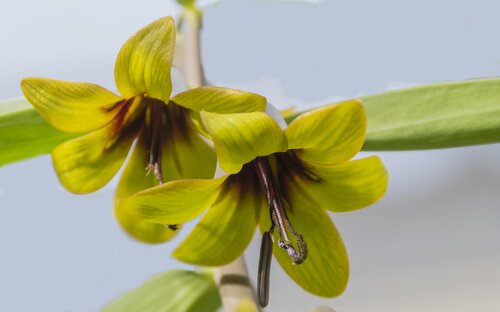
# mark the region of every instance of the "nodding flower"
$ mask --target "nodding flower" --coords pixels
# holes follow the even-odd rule
[[[190,234],[173,252],[173,256],[184,262],[207,266],[219,266],[229,263],[241,255],[250,242],[258,225],[263,234],[259,274],[259,295],[262,306],[267,304],[267,280],[272,252],[288,275],[305,289],[319,296],[333,297],[341,294],[346,286],[349,273],[348,256],[340,235],[326,211],[347,212],[368,206],[379,200],[386,191],[388,180],[387,173],[381,160],[375,156],[351,160],[360,150],[364,142],[366,130],[366,117],[361,101],[351,100],[325,106],[301,115],[287,126],[264,112],[250,112],[221,115],[208,112],[201,112],[201,118],[207,132],[213,141],[222,173],[213,179],[188,179],[169,182],[124,198],[117,203],[120,207],[136,217],[150,222],[174,224],[187,222],[206,212]]]
[[[263,111],[266,106],[266,99],[259,95],[226,88],[204,87],[189,90],[172,96],[172,87],[171,75],[174,50],[176,33],[173,18],[163,17],[142,28],[123,45],[116,59],[114,74],[118,95],[96,84],[80,82],[69,82],[44,78],[25,78],[20,85],[26,98],[51,125],[60,130],[83,135],[56,147],[52,154],[53,163],[61,184],[71,192],[80,194],[94,192],[108,183],[123,165],[131,149],[133,149],[116,191],[116,199],[131,195],[139,191],[176,179],[212,177],[216,166],[216,157],[212,147],[201,135],[200,129],[197,125],[201,111],[216,113],[229,113]],[[115,213],[120,224],[130,235],[142,241],[152,243],[164,242],[175,235],[179,224],[157,224],[137,219],[115,206]]]

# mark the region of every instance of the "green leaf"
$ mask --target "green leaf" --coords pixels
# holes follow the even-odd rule
[[[17,99],[4,100],[0,101],[0,114],[3,114],[21,110],[23,109],[30,108],[31,106],[28,101],[27,101],[23,98],[15,98]]]
[[[368,117],[368,130],[364,150],[411,150],[444,148],[500,142],[500,78],[436,84],[394,91],[362,98]]]
[[[367,135],[363,150],[372,151],[397,150],[413,150],[447,148],[500,142],[500,78],[495,78],[458,82],[434,84],[388,92],[376,95],[360,97],[365,107],[368,121]],[[286,117],[288,123],[300,115],[300,112]]]
[[[69,139],[76,137],[76,135],[62,132],[49,125],[25,99],[17,99],[0,101],[0,166],[17,161],[43,154],[49,153],[60,143]]]
[[[221,306],[221,302],[217,288],[211,275],[207,273],[201,273],[192,271],[180,270],[173,270],[161,274],[147,281],[139,287],[125,294],[104,308],[102,312],[133,312],[137,311],[148,312],[195,312],[199,311],[214,312],[218,310]]]

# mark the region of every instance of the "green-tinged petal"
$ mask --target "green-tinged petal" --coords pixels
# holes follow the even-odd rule
[[[146,167],[149,155],[147,151],[146,141],[147,139],[145,131],[143,127],[138,141],[130,158],[127,163],[122,175],[115,194],[115,200],[126,197],[159,184],[153,174],[147,174]],[[134,217],[123,209],[119,209],[115,202],[115,215],[120,225],[128,234],[142,242],[149,243],[161,243],[169,240],[175,236],[178,232],[173,230],[162,224],[153,223]]]
[[[214,150],[200,136],[190,118],[188,110],[175,104],[171,103],[166,107],[166,123],[164,132],[165,136],[163,141],[162,160],[163,177],[165,181],[181,179],[208,179],[214,176],[216,165],[216,156]]]
[[[231,173],[237,173],[242,167],[246,163],[259,156],[265,156],[273,153],[286,151],[287,147],[286,138],[283,132],[277,123],[270,117],[264,113],[260,112],[243,113],[235,114],[218,114],[203,112],[202,115],[203,122],[214,143],[221,168],[226,172]]]
[[[115,137],[116,125],[113,123],[106,127],[79,138],[74,139],[61,144],[55,148],[52,154],[54,167],[61,183],[69,191],[75,193],[89,193],[97,190],[109,182],[120,168],[127,156],[136,132],[130,129],[117,137]]]
[[[312,169],[313,173],[319,177],[321,181],[311,181],[304,189],[310,191],[312,196],[320,203],[322,208],[337,212],[346,212],[366,207],[376,202],[385,194],[388,183],[388,174],[381,160],[375,156],[371,157],[355,160],[336,166],[316,166]]]
[[[175,28],[173,19],[170,17],[164,17],[153,22],[140,30],[129,39],[121,49],[118,55],[115,66],[115,79],[117,88],[124,97],[128,98],[145,94],[150,97],[158,99],[168,104],[172,88],[170,74],[175,42]]]
[[[264,111],[266,108],[267,102],[266,98],[260,95],[233,89],[218,87],[198,87],[175,95],[172,99],[177,104],[196,111],[203,111],[219,113],[236,113],[260,111]]]
[[[132,237],[144,243],[151,244],[158,244],[166,242],[175,237],[180,230],[179,228],[175,229],[176,230],[170,228],[166,225],[148,222],[134,217],[130,214],[122,210],[115,206],[115,216],[122,228]],[[179,227],[181,226],[175,225]]]
[[[27,78],[22,80],[21,86],[23,93],[26,98],[50,124],[56,128],[67,132],[80,133],[91,131],[102,127],[110,122],[116,116],[116,111],[112,109],[114,105],[122,99],[117,95],[95,84],[79,82],[68,82],[59,80],[43,78]]]
[[[218,198],[187,238],[183,241],[173,253],[174,257],[184,262],[204,266],[218,266],[226,264],[234,260],[242,254],[251,240],[258,223],[260,209],[265,205],[264,197],[258,190],[258,184],[253,183],[257,181],[246,174],[244,178],[240,176],[230,176],[226,181]]]
[[[366,116],[362,105],[359,100],[351,100],[322,107],[301,115],[292,122],[285,131],[288,141],[288,145],[289,149],[297,149],[297,154],[306,161],[318,164],[326,164],[330,165],[342,163],[352,158],[361,148],[364,141],[366,129]]]
[[[135,194],[129,197],[118,200],[118,209],[122,209],[135,217],[138,217],[146,221],[163,224],[182,224],[195,218],[210,206],[217,197],[221,183],[226,179],[226,176],[216,179],[197,179],[170,181],[166,183]]]
[[[326,212],[315,204],[314,198],[303,192],[300,187],[290,188],[287,210],[287,214],[294,229],[303,235],[308,247],[308,255],[304,262],[298,265],[292,264],[292,260],[283,249],[277,246],[278,236],[276,229],[274,233],[274,240],[273,253],[282,267],[292,279],[304,289],[314,294],[325,297],[334,297],[340,295],[344,290],[347,284],[349,273],[348,256],[340,235]],[[270,221],[269,212],[266,207],[261,214],[261,231],[267,231],[270,227]]]

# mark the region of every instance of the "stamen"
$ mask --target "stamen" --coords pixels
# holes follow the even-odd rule
[[[159,101],[155,101],[151,100],[150,107],[150,119],[151,123],[150,132],[150,140],[149,159],[147,168],[148,172],[152,172],[160,184],[163,184],[163,180],[161,163],[162,143],[162,117],[163,113],[164,103]]]
[[[163,125],[164,120],[163,119],[165,112],[165,104],[161,101],[149,98],[148,100],[149,108],[150,125],[149,140],[149,155],[148,164],[146,168],[148,174],[152,172],[160,184],[164,183],[162,172],[162,144],[164,140],[164,134],[165,136]],[[174,232],[179,229],[179,224],[165,224],[165,227]]]
[[[265,192],[265,195],[270,209],[271,223],[270,233],[272,233],[276,225],[278,232],[278,246],[286,251],[290,258],[292,258],[294,264],[301,264],[307,257],[307,245],[302,235],[295,230],[291,224],[284,208],[273,178],[271,168],[268,159],[264,157],[258,157],[255,161],[260,183]],[[292,235],[297,248],[295,248],[289,236],[289,232]]]
[[[262,238],[260,251],[260,255],[258,269],[258,276],[257,291],[258,295],[259,303],[261,307],[267,307],[269,300],[269,284],[271,264],[272,256],[272,252],[273,244],[270,232],[264,232]]]

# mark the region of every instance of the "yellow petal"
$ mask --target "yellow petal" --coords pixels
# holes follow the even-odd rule
[[[180,232],[180,228],[172,229],[166,225],[153,223],[149,222],[136,218],[122,210],[118,209],[115,205],[115,215],[120,225],[129,235],[135,239],[144,243],[151,244],[158,244],[166,242],[170,240],[174,237]]]
[[[347,253],[340,235],[328,215],[315,204],[315,200],[306,193],[299,186],[290,189],[286,211],[292,225],[297,232],[301,233],[307,244],[308,254],[303,264],[293,265],[291,259],[284,250],[278,247],[278,234],[276,228],[274,232],[274,240],[273,253],[284,270],[294,281],[307,291],[322,297],[334,297],[340,295],[346,287],[349,275],[349,265]],[[260,219],[261,231],[268,231],[270,227],[270,221],[269,210],[266,208],[262,210]]]
[[[127,156],[136,132],[130,129],[117,137],[114,134],[117,126],[113,123],[105,127],[82,137],[65,142],[56,147],[52,154],[54,167],[61,183],[65,188],[71,192],[80,194],[93,192],[107,184],[120,168]]]
[[[289,149],[297,149],[297,154],[308,163],[332,165],[342,163],[352,158],[361,148],[364,142],[366,130],[366,118],[363,106],[359,100],[350,100],[347,101],[322,107],[301,115],[292,122],[285,131],[288,141],[288,145]]]
[[[388,174],[381,160],[377,156],[373,156],[366,158],[352,161],[336,166],[316,166],[311,169],[316,176],[320,177],[320,182],[310,182],[303,187],[320,203],[322,208],[337,212],[343,212],[350,211],[366,207],[376,202],[385,194],[388,183]]]
[[[217,197],[221,183],[225,180],[226,177],[215,179],[191,179],[171,181],[135,194],[129,197],[118,200],[118,209],[122,209],[135,217],[141,218],[146,221],[163,224],[182,224],[195,218],[210,206]]]
[[[218,266],[226,264],[234,260],[241,255],[251,241],[258,223],[260,210],[265,205],[264,198],[251,175],[242,176],[240,172],[237,176],[230,176],[226,181],[218,198],[187,238],[183,241],[173,253],[174,257],[186,263],[205,266]]]
[[[164,180],[168,181],[180,179],[208,179],[214,176],[216,164],[216,158],[214,150],[199,135],[189,116],[189,110],[170,102],[166,109],[166,123],[164,133],[162,156],[162,168]]]
[[[117,88],[122,95],[127,98],[144,95],[161,100],[168,104],[172,88],[170,74],[175,42],[175,28],[173,19],[170,17],[163,17],[153,22],[140,30],[129,39],[121,49],[118,55],[115,66],[115,79]]]
[[[147,151],[146,140],[146,135],[145,128],[143,128],[133,152],[124,170],[117,188],[115,196],[115,215],[120,225],[129,235],[138,240],[147,243],[161,243],[169,240],[175,236],[178,232],[173,230],[162,224],[148,222],[134,217],[116,205],[116,201],[121,198],[129,196],[137,192],[142,191],[159,184],[153,174],[147,174],[146,167],[149,155]]]
[[[260,111],[264,111],[266,108],[267,102],[266,98],[260,95],[248,92],[241,91],[233,89],[218,87],[200,87],[177,94],[171,100],[184,107],[197,111],[203,111],[219,113],[236,113]]]
[[[44,78],[27,78],[22,80],[21,87],[25,97],[52,126],[63,131],[77,133],[81,133],[91,131],[102,127],[107,124],[115,117],[116,113],[112,108],[121,98],[109,91],[95,84],[78,82],[69,82]]]
[[[214,143],[221,168],[228,173],[237,173],[242,168],[243,164],[247,163],[259,156],[265,156],[273,153],[286,151],[287,148],[286,139],[283,132],[277,123],[270,117],[264,113],[260,112],[243,113],[235,114],[219,114],[203,112],[202,115],[203,122]]]

